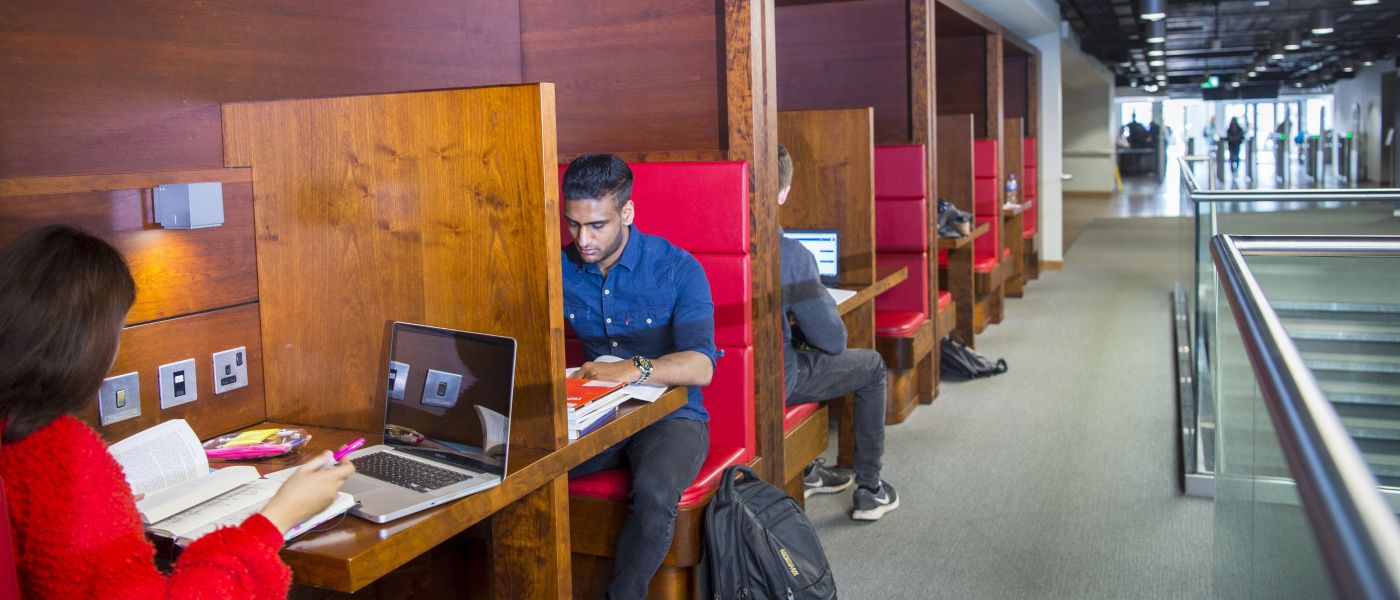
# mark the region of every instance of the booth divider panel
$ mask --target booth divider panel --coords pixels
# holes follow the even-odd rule
[[[840,280],[843,285],[869,285],[875,282],[873,125],[871,108],[779,111],[779,140],[791,153],[794,165],[792,190],[779,215],[784,228],[835,228],[840,231]]]
[[[271,419],[374,432],[382,422],[386,325],[401,320],[513,337],[518,341],[511,437],[516,445],[551,450],[566,442],[563,396],[563,333],[559,255],[557,159],[554,145],[552,85],[515,86],[224,105],[226,162],[254,167],[258,232],[258,259],[268,412]]]

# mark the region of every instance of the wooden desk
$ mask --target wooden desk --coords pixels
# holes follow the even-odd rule
[[[839,286],[843,289],[857,291],[855,295],[838,304],[838,313],[843,316],[855,310],[864,304],[873,300],[877,296],[891,289],[908,278],[907,267],[890,268],[881,266],[877,271],[877,277],[876,282],[868,286],[858,287]]]
[[[551,482],[567,475],[569,470],[684,405],[687,397],[687,388],[673,388],[652,404],[632,400],[622,406],[624,413],[611,422],[554,452],[512,445],[507,476],[500,486],[381,525],[349,516],[331,530],[305,535],[283,549],[280,557],[292,568],[296,583],[345,592],[354,592]],[[298,465],[313,453],[335,449],[363,434],[369,445],[382,443],[382,435],[304,426],[312,435],[311,443],[300,453],[284,459],[272,459],[254,464],[264,473]],[[247,429],[298,426],[278,423],[264,423]]]
[[[952,294],[956,312],[956,323],[951,333],[958,339],[970,347],[975,347],[975,334],[974,317],[976,293],[974,279],[974,249],[972,241],[990,232],[990,225],[984,222],[975,226],[967,237],[938,240],[938,249],[948,251],[946,289]],[[941,338],[951,332],[939,331],[935,333]]]
[[[1006,272],[1005,283],[1005,292],[1007,296],[1016,297],[1022,297],[1025,283],[1025,246],[1022,240],[1023,232],[1023,212],[1031,206],[1033,201],[1029,201],[1009,210],[1003,210],[1003,226],[1002,237],[1004,246],[1011,249],[1011,258]]]

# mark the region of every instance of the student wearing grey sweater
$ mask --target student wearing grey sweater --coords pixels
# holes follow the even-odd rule
[[[900,505],[894,487],[880,479],[881,457],[883,453],[886,398],[886,368],[881,356],[873,349],[847,348],[847,331],[833,299],[821,283],[815,259],[801,243],[780,235],[780,268],[782,289],[785,397],[788,405],[825,401],[854,392],[854,484],[852,519],[874,521]],[[851,487],[852,478],[826,467],[822,459],[817,459],[804,471],[804,496],[839,492]],[[793,166],[787,149],[778,146],[779,204],[784,203],[791,189]]]

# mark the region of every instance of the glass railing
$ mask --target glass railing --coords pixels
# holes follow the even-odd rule
[[[1210,372],[1218,422],[1215,489],[1214,586],[1217,598],[1400,598],[1400,530],[1389,469],[1400,450],[1400,429],[1400,312],[1389,308],[1400,304],[1400,236],[1213,236],[1209,252],[1217,290],[1199,308],[1212,314],[1215,333]]]
[[[1286,236],[1329,235],[1400,235],[1400,189],[1236,189],[1238,177],[1218,178],[1215,163],[1210,157],[1190,156],[1179,159],[1180,231],[1179,285],[1175,297],[1177,362],[1185,490],[1192,495],[1214,495],[1217,449],[1222,439],[1216,430],[1216,397],[1233,383],[1218,380],[1222,357],[1215,349],[1223,342],[1217,274],[1210,253],[1210,239],[1219,234]],[[1312,296],[1301,298],[1285,314],[1304,317],[1320,303],[1339,303],[1345,305],[1366,304],[1359,295],[1355,301],[1327,297],[1336,288],[1326,279],[1312,279]],[[1371,304],[1400,304],[1400,295],[1390,300],[1375,299]],[[1327,323],[1314,323],[1316,329],[1326,329]],[[1400,481],[1400,464],[1395,464],[1396,476]]]

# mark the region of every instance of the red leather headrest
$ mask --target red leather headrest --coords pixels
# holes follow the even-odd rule
[[[996,140],[988,139],[976,139],[974,143],[974,157],[973,164],[975,178],[998,178],[999,168],[999,159]]]
[[[663,162],[659,163],[636,163],[629,165],[634,175],[632,198],[636,207],[635,223],[643,232],[662,237],[694,254],[705,253],[746,254],[749,247],[748,175],[746,162]],[[561,215],[562,242],[566,245],[572,241]],[[561,193],[562,177],[567,165],[560,165]]]
[[[922,198],[927,195],[925,149],[924,145],[904,145],[900,146],[877,146],[874,151],[874,187],[876,198],[887,197]]]

